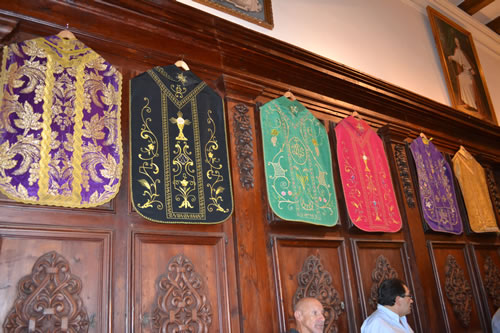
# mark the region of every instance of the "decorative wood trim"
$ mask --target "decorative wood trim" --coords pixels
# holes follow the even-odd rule
[[[392,268],[388,259],[385,256],[381,255],[376,258],[375,268],[372,272],[371,276],[373,283],[371,289],[370,299],[367,301],[374,311],[377,307],[378,301],[378,289],[380,285],[384,280],[394,278],[398,278],[397,272]]]
[[[18,283],[18,295],[12,308],[6,318],[3,327],[6,333],[23,331],[28,332],[64,332],[68,331],[80,333],[88,332],[89,326],[89,318],[82,300],[79,295],[83,285],[79,277],[72,274],[68,261],[55,251],[51,251],[38,258],[33,267],[31,274],[23,277]]]
[[[500,196],[497,184],[496,183],[494,173],[491,167],[486,165],[485,170],[487,183],[489,188],[492,200],[493,206],[499,216],[500,214]]]
[[[154,331],[159,332],[208,332],[213,316],[210,303],[205,293],[204,279],[196,273],[195,268],[191,261],[184,254],[179,254],[171,259],[167,265],[167,272],[158,277],[156,284],[157,292],[152,313],[152,322]]]
[[[484,284],[488,295],[492,300],[495,308],[500,308],[500,271],[493,261],[492,257],[488,256],[485,261],[484,266],[485,273],[484,280]]]
[[[446,278],[445,283],[445,292],[448,299],[452,305],[454,314],[458,319],[462,326],[466,328],[469,327],[471,319],[470,318],[472,310],[472,290],[469,282],[465,277],[464,271],[458,264],[454,256],[448,254],[445,265],[445,274]]]
[[[246,105],[239,103],[234,106],[234,122],[233,122],[239,171],[241,186],[248,190],[254,187],[254,175],[253,171],[254,167],[253,156],[253,148],[252,127],[250,122],[250,118],[248,114],[249,109]]]
[[[415,200],[414,195],[408,162],[404,145],[400,144],[394,144],[394,153],[399,174],[402,182],[403,190],[408,207],[413,208],[415,207]]]
[[[340,297],[337,291],[332,285],[332,277],[330,273],[324,269],[319,257],[312,255],[305,260],[302,270],[297,276],[298,282],[298,287],[293,298],[293,307],[301,299],[305,297],[313,297],[319,300],[322,304],[324,308],[325,325],[324,332],[327,333],[338,333],[337,321],[344,310],[344,302],[340,300]]]

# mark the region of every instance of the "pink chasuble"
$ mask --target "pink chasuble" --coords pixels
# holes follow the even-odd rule
[[[360,230],[371,232],[398,232],[401,228],[402,222],[393,187],[391,176],[382,141],[365,121],[350,116],[338,123],[335,129],[337,141],[337,153],[340,172],[348,213],[351,220]]]

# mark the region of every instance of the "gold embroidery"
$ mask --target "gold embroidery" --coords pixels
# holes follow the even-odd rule
[[[218,212],[228,213],[229,209],[224,209],[221,205],[222,199],[221,195],[225,189],[223,186],[217,186],[218,183],[223,181],[224,179],[220,172],[223,166],[220,162],[220,158],[216,157],[214,153],[220,148],[215,137],[216,129],[215,123],[211,116],[213,110],[208,110],[207,117],[207,123],[213,127],[207,129],[210,135],[209,139],[205,146],[205,162],[207,162],[210,168],[206,173],[207,178],[209,181],[206,186],[210,189],[210,195],[209,199],[211,202],[207,208],[211,213],[214,206]]]
[[[163,209],[163,203],[157,199],[159,196],[157,189],[157,185],[162,181],[158,178],[154,179],[152,174],[157,175],[159,172],[159,166],[153,160],[158,157],[158,139],[151,130],[148,125],[152,120],[150,117],[145,117],[144,112],[151,113],[151,109],[149,106],[149,100],[146,96],[144,99],[146,103],[141,112],[142,125],[140,135],[141,138],[147,141],[147,145],[140,148],[141,154],[138,154],[138,158],[143,161],[142,165],[139,168],[139,173],[145,175],[146,179],[142,178],[137,181],[147,189],[143,192],[143,196],[147,197],[147,201],[143,204],[138,204],[138,208],[144,208],[155,207],[159,210]]]
[[[164,177],[166,184],[172,184],[177,193],[172,194],[170,185],[165,186],[165,194],[166,218],[178,219],[203,220],[206,218],[206,211],[204,191],[204,182],[202,170],[202,165],[200,141],[200,134],[196,96],[207,84],[202,82],[186,95],[179,99],[169,90],[152,69],[147,72],[162,91],[162,109],[163,141],[169,143],[168,124],[168,101],[172,102],[177,108],[177,113],[186,105],[190,102],[192,119],[190,121],[193,127],[193,133],[194,162],[189,158],[192,152],[188,153],[189,145],[183,140],[177,141],[173,153],[177,156],[172,160],[170,160],[170,153],[168,148],[168,144],[164,144]],[[178,212],[174,211],[172,200],[181,201],[179,208],[191,208],[196,199],[198,200],[198,213]],[[163,69],[158,67],[153,69],[161,73],[165,76]],[[197,197],[190,193],[195,190],[197,191]],[[196,170],[192,170],[195,162],[197,167]],[[172,176],[170,171],[176,174]],[[191,166],[189,160],[193,163]]]
[[[176,140],[188,141],[187,140],[183,133],[183,129],[185,125],[190,125],[191,123],[189,119],[184,119],[181,111],[180,110],[177,114],[177,118],[172,117],[171,119],[170,117],[170,122],[177,125],[179,129],[179,134],[176,138]]]
[[[172,161],[173,166],[172,170],[173,176],[173,187],[181,193],[174,196],[177,201],[183,200],[182,201],[178,208],[194,208],[189,201],[196,202],[196,196],[190,193],[194,191],[196,184],[196,180],[193,174],[194,161],[188,156],[192,154],[189,150],[189,146],[186,142],[182,142],[183,146],[181,148],[181,142],[177,142],[172,154],[176,155]]]

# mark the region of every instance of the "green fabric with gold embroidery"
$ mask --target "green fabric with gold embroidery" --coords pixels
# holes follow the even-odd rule
[[[268,199],[273,212],[282,219],[290,221],[297,221],[326,226],[334,226],[338,219],[338,210],[332,172],[331,152],[327,134],[323,125],[298,101],[292,101],[283,96],[267,103],[260,108],[263,148]]]

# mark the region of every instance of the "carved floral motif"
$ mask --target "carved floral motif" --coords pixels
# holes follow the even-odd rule
[[[500,272],[499,268],[495,265],[491,256],[488,256],[485,261],[484,265],[485,273],[484,281],[485,287],[489,297],[493,300],[493,303],[496,308],[500,307]]]
[[[203,278],[197,274],[191,261],[181,254],[172,258],[167,265],[167,273],[160,275],[156,282],[157,293],[155,302],[153,306],[152,318],[153,328],[154,332],[170,333],[191,332],[195,333],[208,332],[212,319],[212,312],[210,303],[206,296],[202,292],[204,291]]]
[[[394,278],[398,278],[397,272],[392,268],[388,259],[384,255],[379,255],[377,259],[376,258],[375,268],[372,272],[372,276],[371,274],[373,285],[372,283],[370,298],[368,301],[369,305],[375,310],[377,308],[378,298],[378,289],[380,285],[384,280]]]
[[[398,144],[394,145],[394,152],[399,173],[408,207],[413,208],[415,207],[415,203],[414,194],[412,186],[408,163],[404,145]]]
[[[81,333],[88,332],[89,326],[89,319],[82,300],[79,295],[82,288],[82,283],[80,279],[71,273],[69,262],[56,252],[52,251],[41,256],[33,266],[32,273],[19,280],[17,288],[18,296],[6,318],[3,327],[5,333],[16,332],[70,332]]]
[[[445,269],[445,274],[446,278],[445,283],[445,290],[447,298],[451,302],[454,313],[463,327],[467,328],[470,324],[470,319],[472,308],[472,290],[469,282],[465,277],[464,271],[458,264],[454,256],[448,255],[446,260]]]
[[[344,310],[344,303],[342,302],[338,293],[332,285],[332,277],[330,273],[324,269],[323,265],[320,261],[319,257],[312,255],[306,259],[303,265],[302,270],[298,275],[298,287],[295,293],[293,300],[294,305],[301,299],[305,297],[313,297],[319,300],[322,304],[324,308],[325,325],[324,332],[327,333],[338,333],[337,321]]]
[[[486,176],[488,187],[489,188],[493,205],[498,215],[499,214],[500,216],[500,196],[499,192],[498,187],[495,180],[494,173],[491,167],[487,166],[485,169]]]
[[[241,103],[234,106],[234,131],[240,179],[241,186],[248,190],[254,187],[254,180],[253,171],[254,167],[253,158],[253,152],[252,129],[248,112],[249,111],[247,106]]]

